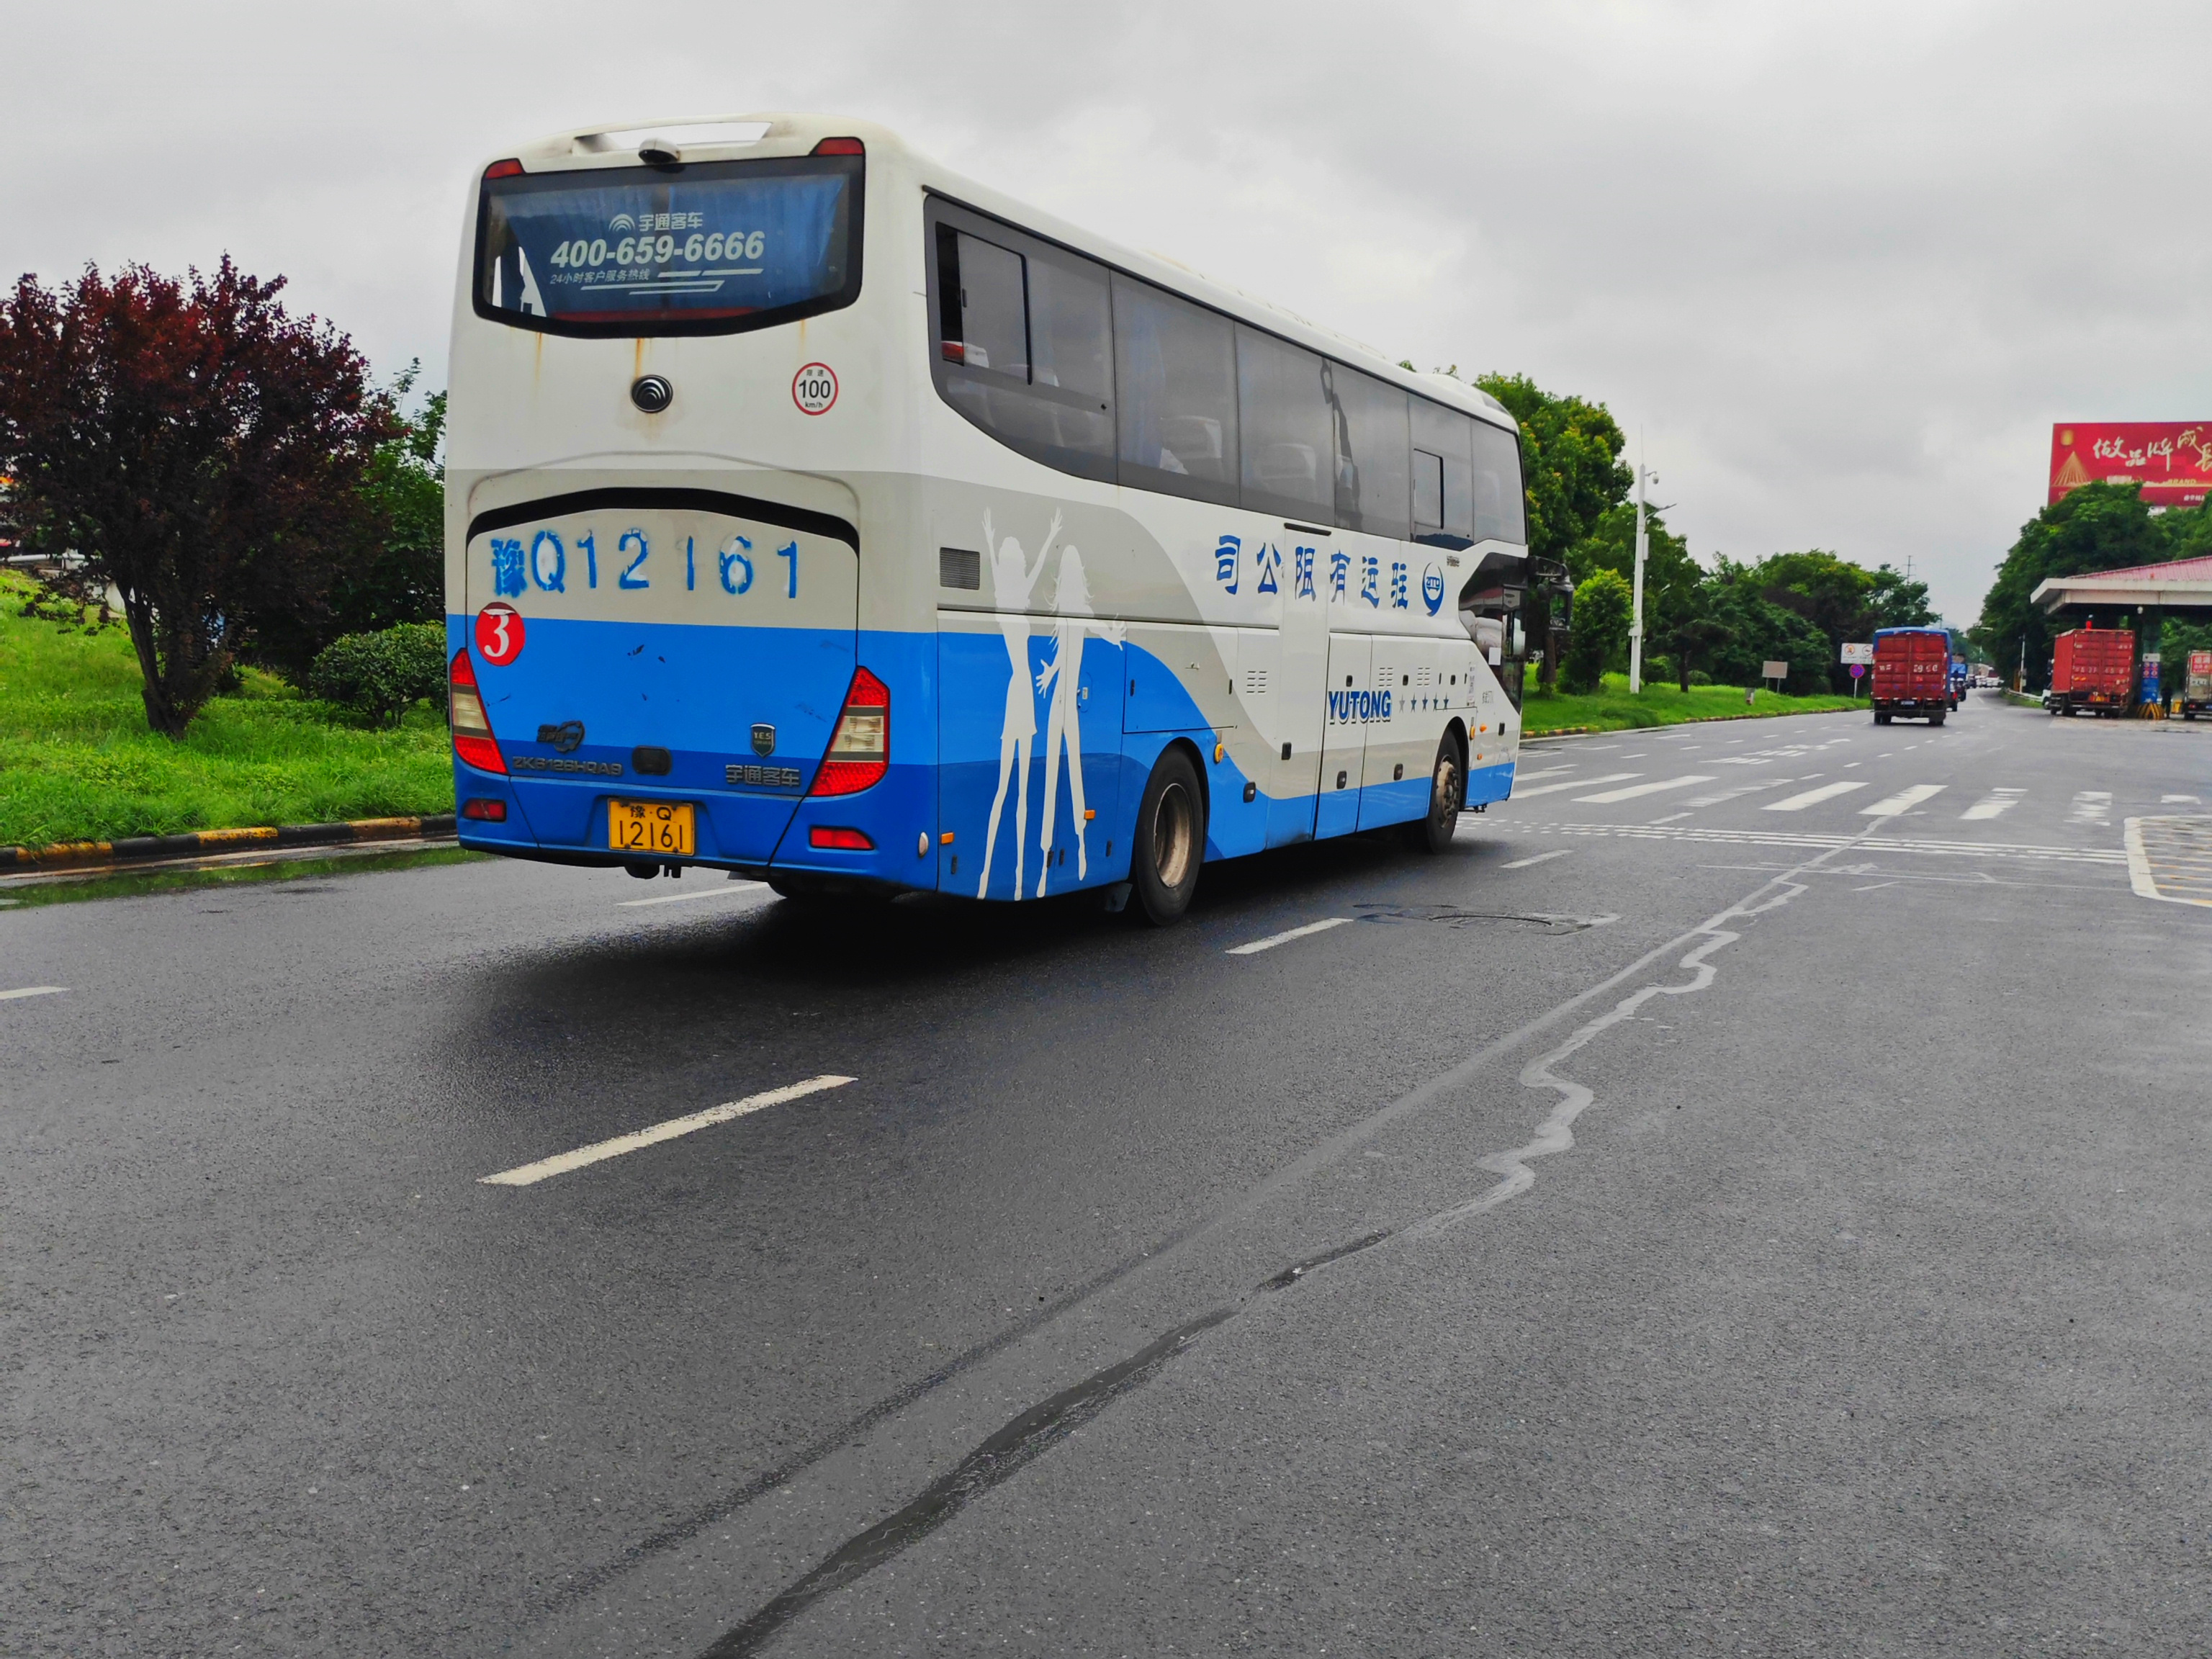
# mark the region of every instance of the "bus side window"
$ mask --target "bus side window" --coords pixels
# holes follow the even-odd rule
[[[1327,378],[1337,417],[1336,524],[1340,527],[1404,539],[1410,537],[1410,483],[1411,451],[1407,393],[1344,365],[1332,363]]]
[[[1021,255],[949,228],[940,228],[941,309],[949,325],[941,349],[945,360],[977,368],[993,368],[1027,382],[1030,376],[1025,265]]]
[[[1123,484],[1228,505],[1237,501],[1239,445],[1234,337],[1229,319],[1153,287],[1115,274],[1112,281],[1119,410],[1121,481]]]
[[[1412,426],[1414,458],[1413,537],[1425,543],[1455,549],[1468,546],[1475,538],[1472,447],[1475,423],[1471,417],[1416,397],[1412,401]]]
[[[1115,477],[1110,304],[1105,272],[1088,260],[1040,246],[1021,253],[940,222],[935,230],[938,338],[936,378],[942,396],[963,416],[1010,447],[1064,471],[1109,481]]]
[[[1321,524],[1328,523],[1333,508],[1334,443],[1330,410],[1322,385],[1322,362],[1318,356],[1239,324],[1236,331],[1241,427],[1242,504],[1245,508]]]

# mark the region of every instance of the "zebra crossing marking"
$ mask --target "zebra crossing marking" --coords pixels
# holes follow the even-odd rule
[[[1577,804],[1611,804],[1715,781],[1711,775],[1690,775],[1673,779],[1638,785],[1577,798]]]
[[[1996,818],[2019,804],[2026,793],[2024,789],[2009,787],[1996,787],[1989,795],[1960,815],[1965,821],[1984,821]]]
[[[1910,787],[1861,811],[1863,816],[1886,817],[1899,816],[1944,791],[1948,786],[1923,784]]]
[[[1827,784],[1767,805],[1762,809],[1768,811],[1801,811],[1811,806],[1867,787],[1864,780]]]

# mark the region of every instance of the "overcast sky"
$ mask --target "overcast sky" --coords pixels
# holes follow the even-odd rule
[[[1706,560],[1820,545],[1867,563],[1912,561],[1950,621],[1972,622],[1996,561],[2042,500],[2052,421],[2212,417],[2212,255],[2205,123],[2212,5],[1861,1],[1857,3],[1340,3],[1047,5],[471,3],[9,3],[0,75],[0,270],[64,278],[88,261],[209,265],[225,250],[349,332],[383,372],[418,356],[441,385],[460,206],[475,168],[523,137],[590,122],[775,109],[835,111],[879,119],[960,169],[1124,242],[1165,252],[1422,365],[1515,371],[1602,402],[1646,441],[1671,522]]]

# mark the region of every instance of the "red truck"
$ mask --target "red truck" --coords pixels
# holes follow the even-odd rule
[[[2117,718],[2129,712],[2134,703],[2135,636],[2130,631],[2092,628],[2063,633],[2056,637],[2049,713],[2070,716],[2087,711]]]
[[[1951,680],[1952,647],[1948,633],[1942,629],[1902,628],[1876,630],[1874,639],[1871,700],[1875,724],[1887,725],[1895,717],[1925,718],[1931,726],[1942,726],[1954,704]]]
[[[2186,674],[2178,707],[2185,720],[2194,720],[2201,713],[2212,711],[2212,651],[2193,651],[2188,655]]]

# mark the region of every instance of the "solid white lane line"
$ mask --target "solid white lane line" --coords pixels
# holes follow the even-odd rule
[[[1641,774],[1624,773],[1602,775],[1573,781],[1543,785],[1534,789],[1514,791],[1510,799],[1519,800],[1577,787],[1586,787],[1635,778]]]
[[[1961,814],[1962,819],[1969,821],[1984,821],[1996,818],[2019,803],[2025,794],[2024,789],[1999,787],[1993,790],[1990,795]]]
[[[522,1187],[721,1123],[811,1094],[850,1084],[854,1078],[826,1074],[663,1122],[633,1133],[604,1140],[546,1159],[480,1178],[478,1183]]]
[[[1861,811],[1863,816],[1893,817],[1900,815],[1921,803],[1943,792],[1946,786],[1924,784],[1910,787]]]
[[[1765,805],[1763,810],[1770,811],[1796,811],[1867,787],[1865,781],[1831,783]]]
[[[1308,924],[1255,941],[1228,949],[1224,954],[1244,956],[1257,953],[1291,941],[1349,923],[1354,919],[1346,917],[1333,917]]]
[[[19,988],[0,992],[0,1000],[6,1000],[34,997],[65,993],[68,988],[55,986],[35,986]]]
[[[1508,870],[1524,868],[1566,855],[1571,849],[1562,848],[1546,852],[1504,864],[1500,868]]]
[[[1711,775],[1690,775],[1673,779],[1638,785],[1576,798],[1577,804],[1611,804],[1679,788],[1715,781]]]
[[[756,881],[741,881],[691,892],[618,902],[618,908],[637,908],[702,899],[726,897],[736,894],[763,890],[768,884]]]

